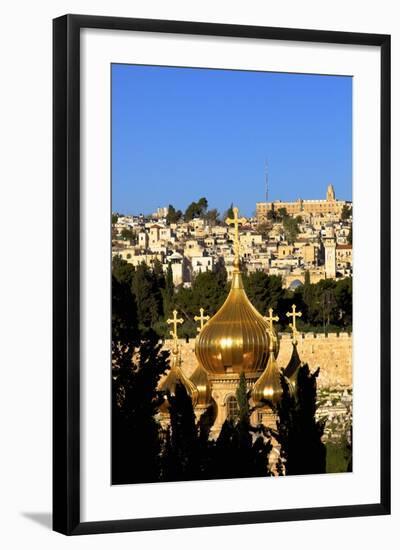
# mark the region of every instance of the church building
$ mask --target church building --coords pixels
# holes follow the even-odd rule
[[[251,396],[250,405],[254,406],[251,421],[254,425],[261,424],[268,426],[274,426],[274,415],[270,405],[278,402],[281,396],[280,370],[276,361],[279,351],[279,339],[273,325],[278,319],[270,308],[268,317],[263,317],[251,303],[245,291],[240,267],[239,246],[239,225],[245,222],[245,218],[239,219],[238,209],[234,208],[234,218],[226,220],[228,224],[234,224],[234,245],[235,259],[230,291],[224,303],[211,319],[200,309],[200,316],[194,318],[200,324],[195,342],[196,368],[190,377],[186,375],[182,366],[178,335],[178,326],[183,323],[175,309],[172,319],[167,321],[172,327],[171,334],[174,342],[171,354],[171,368],[166,377],[161,381],[159,389],[165,393],[165,400],[160,409],[166,423],[168,419],[168,394],[174,394],[178,381],[184,386],[191,397],[197,418],[212,404],[215,417],[211,435],[217,436],[225,420],[236,416],[238,411],[236,394],[241,374],[245,376],[247,388]],[[287,316],[292,318],[292,354],[284,373],[293,389],[296,372],[301,363],[297,350],[297,341],[296,318],[301,316],[294,305]]]

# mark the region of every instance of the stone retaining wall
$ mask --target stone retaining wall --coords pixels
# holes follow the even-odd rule
[[[352,387],[352,335],[347,333],[330,333],[326,335],[318,333],[301,333],[298,338],[298,352],[301,359],[304,363],[308,363],[312,371],[320,366],[320,374],[318,380],[318,388],[347,387]],[[182,368],[189,377],[197,364],[194,350],[195,339],[187,341],[180,339],[182,359]],[[289,361],[292,349],[291,335],[283,332],[280,336],[280,351],[278,357],[278,363],[279,367],[285,367]],[[164,349],[171,349],[173,340],[166,340]]]

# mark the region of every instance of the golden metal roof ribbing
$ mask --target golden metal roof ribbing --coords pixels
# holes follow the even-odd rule
[[[196,340],[195,349],[196,356],[199,362],[209,374],[242,373],[257,373],[264,369],[268,359],[269,341],[268,331],[269,324],[250,302],[244,289],[240,268],[239,225],[245,223],[245,218],[239,218],[238,210],[235,206],[233,219],[229,218],[225,222],[234,225],[234,250],[235,254],[234,267],[230,292],[225,302],[219,310],[202,328]]]

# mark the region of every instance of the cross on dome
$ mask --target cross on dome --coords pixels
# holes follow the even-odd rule
[[[210,320],[210,316],[204,316],[204,308],[200,308],[200,316],[195,316],[194,319],[195,321],[199,321],[200,323],[200,327],[197,327],[197,332],[201,332],[206,321]]]
[[[234,267],[239,270],[240,254],[239,228],[239,226],[245,224],[247,220],[243,217],[239,219],[239,210],[237,207],[233,207],[233,218],[229,218],[229,217],[225,220],[226,224],[234,226],[234,255],[235,253]]]
[[[287,312],[286,315],[288,317],[292,317],[292,321],[289,325],[292,330],[293,334],[293,342],[296,343],[297,341],[297,331],[298,333],[296,326],[296,317],[301,317],[303,313],[299,312],[296,312],[296,306],[294,303],[292,306],[292,310],[291,312]]]
[[[273,349],[273,342],[274,336],[273,323],[279,321],[279,317],[277,316],[273,316],[273,309],[269,307],[269,314],[268,316],[264,316],[264,319],[268,322],[269,326],[270,340],[270,351],[274,350]]]
[[[167,319],[167,323],[173,325],[173,330],[170,331],[170,335],[173,337],[174,343],[174,351],[177,352],[178,350],[178,336],[177,329],[178,325],[183,324],[184,320],[185,319],[179,318],[178,320],[177,314],[177,310],[173,310],[173,318],[171,319]]]

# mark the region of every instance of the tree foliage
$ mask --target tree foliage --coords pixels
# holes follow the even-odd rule
[[[159,428],[156,418],[158,403],[157,385],[160,377],[168,367],[168,353],[162,352],[154,334],[150,331],[144,336],[140,329],[137,304],[131,289],[134,272],[131,265],[115,260],[112,282],[112,480],[114,484],[153,481],[159,480],[160,471],[159,458],[160,451]]]
[[[281,277],[273,275],[269,276],[265,272],[259,271],[248,274],[243,274],[243,281],[246,292],[251,302],[261,314],[265,315],[270,307],[276,310],[281,309],[282,302],[284,295],[284,291],[282,287],[282,281]]]
[[[208,206],[208,202],[206,198],[202,196],[197,202],[193,202],[189,204],[189,205],[185,211],[184,215],[184,219],[186,222],[198,217],[204,217],[206,213]]]
[[[123,240],[130,241],[135,241],[136,237],[132,229],[124,227],[121,231],[120,236]]]
[[[352,213],[351,208],[346,204],[342,207],[341,218],[342,221],[346,221],[351,217]]]
[[[219,221],[219,217],[220,215],[217,209],[214,208],[209,210],[205,213],[204,218],[210,226],[218,225]]]
[[[126,282],[130,287],[136,302],[138,323],[142,330],[154,330],[161,336],[165,336],[169,333],[165,321],[175,307],[180,311],[184,319],[184,323],[180,330],[182,337],[196,337],[196,325],[192,318],[198,314],[200,306],[204,308],[207,315],[214,315],[224,302],[230,289],[225,268],[222,262],[218,263],[215,270],[197,274],[191,288],[179,287],[175,288],[173,284],[171,266],[164,272],[160,263],[156,261],[152,269],[143,264],[135,268],[120,258],[113,257],[113,274],[119,282]],[[265,316],[270,306],[279,317],[277,329],[281,331],[289,330],[290,319],[285,315],[294,303],[303,316],[297,321],[299,330],[310,331],[352,331],[352,278],[342,278],[337,280],[327,279],[311,285],[308,271],[305,277],[305,284],[292,291],[283,289],[281,278],[261,271],[257,271],[249,274],[243,273],[243,281],[249,299],[261,314]]]
[[[169,406],[170,424],[165,433],[166,440],[162,457],[162,479],[168,481],[178,481],[195,479],[199,479],[200,474],[199,432],[196,422],[191,399],[183,385],[178,383],[175,391],[175,395],[168,395]]]
[[[229,207],[225,212],[223,216],[223,218],[225,221],[228,217],[229,218],[233,219],[234,215],[233,208],[233,203],[231,203]]]
[[[178,222],[182,217],[182,211],[180,210],[176,210],[173,205],[170,204],[168,207],[168,211],[167,213],[166,220],[167,224],[174,224]]]
[[[298,369],[296,381],[296,393],[294,394],[286,378],[281,374],[281,382],[283,390],[282,398],[277,407],[277,427],[276,438],[280,446],[280,459],[278,463],[278,469],[281,474],[290,475],[297,475],[326,473],[326,450],[321,438],[324,430],[324,422],[316,419],[316,379],[319,373],[319,368],[312,374],[306,364]]]

